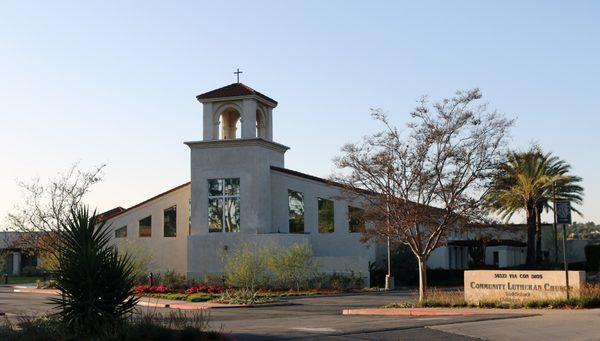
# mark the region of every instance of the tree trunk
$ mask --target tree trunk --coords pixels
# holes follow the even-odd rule
[[[421,302],[425,299],[427,286],[427,281],[426,262],[426,258],[424,257],[416,257],[418,258],[419,270],[419,302]]]
[[[527,212],[527,247],[526,264],[530,266],[535,265],[535,242],[536,230],[535,215],[532,207],[528,207]]]

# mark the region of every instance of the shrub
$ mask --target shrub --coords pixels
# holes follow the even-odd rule
[[[269,276],[267,271],[269,251],[265,246],[251,245],[243,243],[240,248],[227,255],[224,268],[226,281],[228,285],[238,288],[242,288],[255,293],[257,287],[269,283]]]
[[[313,253],[309,244],[305,242],[301,244],[295,243],[286,249],[280,248],[274,248],[270,254],[269,268],[275,276],[280,286],[286,289],[295,288],[297,292],[302,288],[306,288],[308,284],[317,274],[317,267],[313,260]]]
[[[61,320],[51,316],[46,316],[34,318],[20,318],[19,322],[15,325],[6,317],[0,321],[0,339],[8,341],[35,340],[75,341],[82,340],[147,340],[151,341],[188,340],[227,340],[225,336],[219,332],[208,330],[210,319],[210,315],[202,311],[196,311],[184,313],[176,309],[164,315],[155,311],[146,312],[126,320],[114,328],[105,329],[93,335],[74,335],[67,330]]]
[[[61,298],[50,298],[51,302],[59,309],[58,315],[68,330],[74,334],[94,334],[123,322],[124,318],[131,313],[137,302],[138,298],[133,296],[133,288],[134,282],[132,262],[130,256],[118,254],[116,249],[109,246],[111,238],[111,231],[110,226],[97,220],[95,212],[90,216],[87,207],[82,207],[72,212],[58,233],[58,240],[61,252],[61,260],[54,274],[57,287],[63,294]]]
[[[262,293],[257,291],[253,291],[246,289],[242,289],[234,290],[230,289],[223,292],[219,297],[214,300],[216,302],[230,304],[260,304],[274,301],[270,294]]]
[[[203,293],[220,294],[223,292],[222,287],[218,286],[209,286],[202,284],[203,285],[194,286],[187,289],[186,292],[188,294]]]
[[[157,282],[169,288],[174,291],[183,291],[188,287],[188,283],[185,275],[176,272],[172,270],[170,270],[160,274]]]
[[[584,250],[585,252],[587,264],[587,269],[590,271],[600,271],[600,243],[595,243],[597,244],[590,244],[586,245]]]
[[[147,284],[150,270],[149,270],[153,260],[153,254],[150,249],[144,247],[135,241],[126,239],[118,242],[117,247],[118,251],[122,254],[126,254],[130,257],[135,284]]]
[[[215,295],[217,294],[199,293],[193,293],[195,294],[190,294],[186,299],[187,301],[192,302],[205,302],[219,297]]]
[[[155,293],[159,294],[163,294],[168,293],[170,292],[169,288],[163,285],[153,286],[139,285],[132,288],[135,294]]]
[[[22,276],[31,277],[36,277],[43,276],[45,272],[44,271],[44,270],[35,266],[26,266],[22,268],[21,274]]]
[[[345,291],[351,289],[361,288],[364,287],[364,280],[361,274],[353,271],[350,271],[346,273],[331,273],[333,274],[322,273],[317,276],[313,279],[312,286],[316,289],[333,289],[337,291]]]

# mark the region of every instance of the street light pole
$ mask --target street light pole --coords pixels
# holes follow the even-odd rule
[[[564,267],[565,275],[566,287],[566,291],[567,301],[570,297],[569,292],[569,278],[568,269],[567,254],[566,247],[567,249],[566,236],[567,238],[566,229],[566,224],[563,224],[563,253]]]

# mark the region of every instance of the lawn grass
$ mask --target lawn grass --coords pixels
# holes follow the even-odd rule
[[[43,281],[43,278],[38,276],[9,276],[8,279],[8,283],[6,284],[19,284],[36,283],[37,280],[42,281]],[[5,284],[4,279],[3,277],[0,284]]]

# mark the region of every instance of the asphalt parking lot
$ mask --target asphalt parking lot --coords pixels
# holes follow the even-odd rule
[[[228,333],[238,340],[464,340],[485,339],[496,340],[545,339],[598,340],[597,326],[600,322],[600,310],[564,311],[520,311],[500,310],[469,316],[434,316],[420,317],[398,316],[349,316],[340,314],[343,309],[380,307],[391,302],[416,299],[412,291],[397,291],[389,293],[367,293],[352,295],[316,297],[290,299],[286,305],[246,308],[213,309],[209,311],[211,328]],[[51,310],[51,306],[46,303],[49,296],[29,293],[13,293],[11,288],[0,287],[0,312],[4,312],[10,318],[15,318],[20,315],[40,315]],[[139,307],[141,313],[169,313],[169,309]]]

